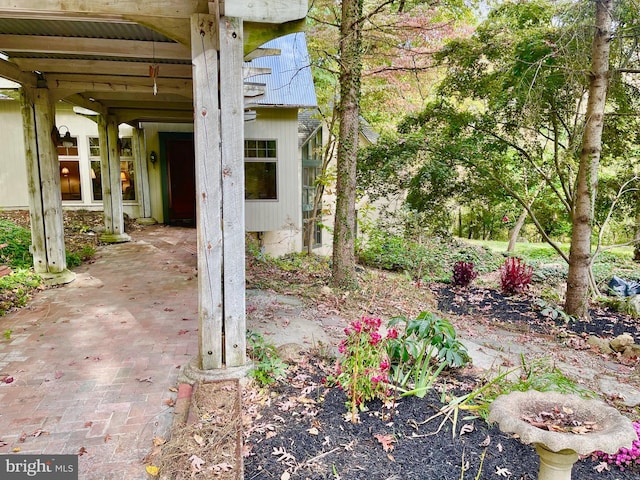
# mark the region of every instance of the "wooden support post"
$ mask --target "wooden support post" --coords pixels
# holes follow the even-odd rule
[[[144,133],[140,128],[134,128],[132,141],[133,153],[135,161],[135,168],[137,173],[136,184],[138,199],[141,206],[141,217],[137,219],[138,223],[147,225],[157,223],[151,214],[150,194],[148,170],[147,155]]]
[[[221,183],[222,187],[223,265],[224,320],[225,342],[225,362],[228,367],[241,366],[246,363],[245,270],[244,161],[244,125],[243,66],[243,23],[241,18],[222,16],[219,22],[220,72],[224,72],[220,77],[221,119],[222,171]]]
[[[103,242],[112,243],[119,243],[129,241],[130,237],[124,231],[124,217],[122,197],[122,185],[120,175],[120,160],[118,138],[118,126],[116,118],[111,116],[106,117],[100,116],[98,120],[99,139],[100,143],[101,173],[102,192],[104,213],[105,231],[100,238]]]
[[[191,40],[193,71],[194,119],[195,141],[196,199],[198,263],[199,333],[199,368],[203,370],[219,369],[223,367],[223,306],[222,283],[222,230],[221,207],[221,157],[218,94],[219,77],[218,70],[218,15],[193,14],[191,18]]]
[[[32,248],[34,259],[34,270],[44,276],[47,282],[51,284],[68,283],[74,279],[75,275],[66,269],[66,259],[62,204],[60,186],[60,168],[52,133],[54,126],[55,113],[47,88],[36,88],[22,91],[21,102],[30,202],[30,213],[32,237]]]

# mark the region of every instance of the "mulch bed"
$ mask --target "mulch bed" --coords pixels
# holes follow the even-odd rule
[[[389,412],[378,401],[369,405],[370,411],[360,413],[360,423],[348,421],[345,393],[336,388],[328,388],[323,380],[332,373],[321,358],[306,357],[289,368],[288,377],[266,392],[256,393],[252,406],[250,427],[245,428],[245,479],[275,479],[412,480],[499,479],[532,480],[537,478],[539,461],[534,448],[478,418],[464,418],[462,411],[455,428],[452,422],[441,416],[425,422],[442,408],[441,390],[459,395],[469,391],[476,385],[466,369],[443,377],[440,384],[422,399],[415,397],[403,397]],[[561,319],[553,320],[540,314],[527,296],[505,297],[495,290],[475,287],[461,290],[442,283],[429,286],[443,314],[471,316],[481,322],[501,324],[512,329],[534,333],[587,333],[606,338],[626,332],[639,339],[638,321],[620,314],[602,309],[592,309],[590,321],[573,321],[566,323]],[[573,467],[573,479],[638,480],[640,471],[603,470],[603,464],[591,458],[583,458]]]
[[[560,329],[579,335],[583,334],[594,335],[604,338],[615,337],[624,333],[628,333],[634,337],[636,343],[640,343],[640,319],[635,319],[620,313],[600,307],[590,309],[590,320],[573,319],[568,322],[559,317],[554,320],[541,314],[540,309],[535,307],[530,297],[524,295],[509,297],[494,289],[475,287],[470,287],[463,289],[455,288],[445,284],[432,284],[430,288],[437,300],[438,309],[442,312],[455,315],[476,315],[511,328],[523,329],[534,332],[547,334],[556,332]]]
[[[380,402],[372,402],[369,411],[360,413],[360,423],[353,423],[346,417],[345,394],[337,388],[325,388],[322,379],[327,375],[313,357],[291,368],[287,379],[278,383],[266,397],[245,437],[245,480],[290,479],[408,480],[501,479],[533,480],[537,478],[539,461],[532,446],[522,444],[519,440],[478,418],[465,418],[461,412],[454,434],[452,421],[440,417],[424,423],[442,407],[439,388],[423,398],[411,397],[400,399],[389,415]],[[598,472],[599,462],[586,457],[573,467],[573,479],[638,480],[638,472],[614,470]],[[471,386],[455,377],[445,378],[445,382],[460,394]]]

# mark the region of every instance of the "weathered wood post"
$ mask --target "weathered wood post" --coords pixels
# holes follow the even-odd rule
[[[124,215],[122,197],[122,187],[120,175],[120,160],[118,138],[118,125],[115,117],[99,115],[98,120],[98,126],[100,149],[101,178],[105,231],[100,237],[101,241],[109,243],[118,243],[130,241],[130,236],[124,232]]]
[[[188,366],[183,373],[187,380],[208,379],[218,377],[244,376],[248,368],[246,356],[245,276],[244,143],[244,93],[242,72],[245,44],[243,21],[251,22],[252,39],[248,40],[252,50],[277,35],[289,33],[289,29],[299,29],[307,10],[306,0],[297,0],[292,3],[281,0],[269,0],[260,2],[239,1],[226,3],[209,2],[210,14],[194,14],[191,18],[191,47],[192,51],[196,177],[196,204],[198,252],[199,324],[199,353],[197,359]],[[276,23],[293,22],[288,27],[277,28]]]
[[[34,260],[34,270],[43,276],[48,284],[59,284],[71,282],[76,276],[66,268],[66,259],[62,205],[60,186],[60,169],[56,149],[53,138],[55,115],[48,88],[31,88],[24,87],[21,93],[21,108],[23,122],[30,208],[30,218],[32,238],[32,252]]]

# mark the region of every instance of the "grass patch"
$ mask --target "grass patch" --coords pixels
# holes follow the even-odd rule
[[[27,269],[18,269],[11,274],[0,278],[0,316],[4,316],[9,311],[14,308],[18,308],[26,305],[32,294],[42,283],[41,277]]]

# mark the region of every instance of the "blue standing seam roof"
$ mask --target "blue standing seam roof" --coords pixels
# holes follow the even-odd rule
[[[252,105],[300,108],[317,107],[317,100],[310,65],[310,58],[308,52],[305,34],[301,32],[291,34],[274,39],[261,46],[263,48],[272,48],[281,50],[281,55],[260,57],[245,64],[248,66],[272,69],[269,75],[258,75],[245,80],[249,82],[266,84],[265,95],[251,102]]]

